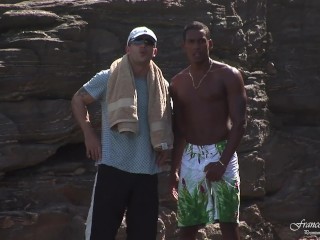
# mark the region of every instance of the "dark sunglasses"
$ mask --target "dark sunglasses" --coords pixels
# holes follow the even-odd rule
[[[137,38],[135,39],[130,41],[129,43],[132,44],[139,46],[145,44],[143,45],[150,46],[155,46],[155,41],[151,39],[147,38]]]

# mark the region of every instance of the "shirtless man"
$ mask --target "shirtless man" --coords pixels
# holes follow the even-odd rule
[[[201,22],[193,22],[185,26],[183,33],[183,47],[190,63],[188,67],[173,77],[170,87],[174,107],[174,146],[170,185],[173,196],[178,200],[177,216],[180,229],[180,239],[187,240],[194,240],[199,228],[209,223],[219,222],[222,235],[224,240],[239,240],[238,224],[239,218],[240,191],[239,186],[240,182],[238,161],[236,152],[245,131],[246,123],[246,94],[242,77],[238,70],[226,64],[212,60],[208,55],[213,46],[208,27]]]

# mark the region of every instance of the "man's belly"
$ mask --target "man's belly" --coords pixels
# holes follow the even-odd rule
[[[189,128],[184,131],[184,135],[187,142],[192,144],[199,145],[209,145],[217,143],[223,140],[227,140],[229,131],[227,128],[219,128],[221,129],[213,128],[205,128],[201,127],[197,129],[193,128]]]

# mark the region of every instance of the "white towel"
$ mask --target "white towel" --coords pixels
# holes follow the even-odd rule
[[[134,80],[134,77],[127,54],[116,60],[111,64],[110,68],[111,74],[108,82],[106,99],[108,108],[108,120],[111,128],[120,132],[128,132],[138,133],[137,96]],[[147,80],[149,92],[148,112],[151,142],[154,148],[156,149],[160,147],[164,148],[168,147],[172,149],[173,141],[170,98],[168,88],[168,83],[164,78],[160,69],[152,60],[150,63],[150,69],[147,75]]]

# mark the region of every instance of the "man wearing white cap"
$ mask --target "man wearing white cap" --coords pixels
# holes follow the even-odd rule
[[[72,98],[72,105],[73,113],[83,132],[87,156],[98,163],[98,168],[92,197],[92,201],[87,220],[86,240],[114,240],[124,216],[126,217],[127,235],[127,240],[155,240],[157,233],[158,207],[158,180],[157,175],[161,170],[161,166],[168,160],[172,148],[173,138],[171,123],[171,108],[167,82],[163,77],[162,72],[152,60],[157,54],[156,42],[157,38],[153,31],[146,27],[137,27],[131,31],[128,37],[125,56],[114,61],[109,68],[98,73],[78,90]],[[102,117],[101,140],[97,135],[91,124],[86,106],[94,102],[99,100],[101,104]]]

